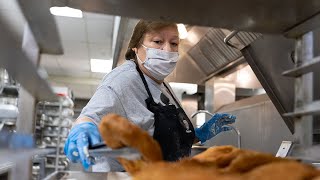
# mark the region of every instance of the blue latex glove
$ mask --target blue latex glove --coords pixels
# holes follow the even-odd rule
[[[90,122],[85,122],[74,126],[71,130],[67,138],[64,148],[64,152],[68,158],[70,160],[75,163],[81,161],[82,165],[86,169],[90,168],[88,167],[93,164],[88,158],[88,149],[89,145],[93,145],[98,143],[101,142],[101,137],[98,130],[97,126],[94,123]]]
[[[211,119],[203,124],[200,128],[196,128],[195,130],[195,134],[198,139],[203,143],[207,140],[208,140],[220,133],[220,132],[227,131],[231,130],[231,128],[224,125],[226,125],[231,124],[235,122],[236,117],[233,115],[228,114],[224,113],[216,113]]]

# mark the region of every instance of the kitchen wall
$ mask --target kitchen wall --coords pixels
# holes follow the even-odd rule
[[[241,100],[231,104],[225,106],[218,111],[221,112],[226,112],[234,115],[238,118],[236,120],[235,127],[239,130],[241,134],[242,148],[254,150],[276,154],[282,141],[288,140],[291,141],[293,140],[293,136],[286,125],[278,112],[267,95],[264,94]],[[208,141],[205,145],[211,146],[218,145],[230,145],[237,146],[237,137],[234,131],[225,132],[218,135],[212,139]]]

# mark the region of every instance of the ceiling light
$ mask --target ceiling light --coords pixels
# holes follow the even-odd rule
[[[69,17],[82,18],[83,16],[82,11],[78,9],[75,9],[67,7],[51,7],[50,10],[51,14],[58,16],[64,16]]]
[[[92,59],[90,60],[91,70],[93,72],[108,73],[112,70],[113,60],[97,59]]]
[[[188,35],[188,33],[184,24],[177,24],[178,28],[179,36],[180,39],[185,39]]]

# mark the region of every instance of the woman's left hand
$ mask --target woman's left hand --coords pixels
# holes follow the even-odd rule
[[[212,118],[203,124],[200,128],[196,128],[195,131],[196,137],[203,143],[207,140],[208,140],[220,133],[220,132],[227,131],[231,130],[231,128],[224,125],[228,125],[231,124],[235,122],[236,116],[225,113],[216,113]]]

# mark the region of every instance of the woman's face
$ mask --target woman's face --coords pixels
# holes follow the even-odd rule
[[[154,48],[163,50],[171,52],[178,52],[179,42],[179,35],[176,27],[166,27],[157,31],[146,33],[143,40],[143,45],[149,48]],[[146,58],[146,50],[141,44],[138,48],[134,48],[134,49],[141,60],[144,61]]]

